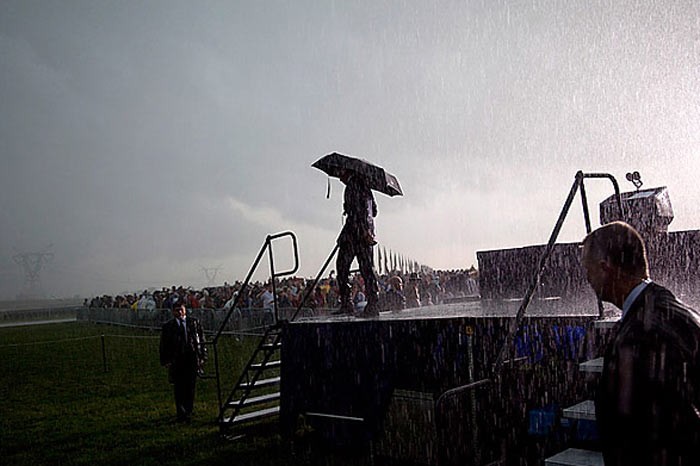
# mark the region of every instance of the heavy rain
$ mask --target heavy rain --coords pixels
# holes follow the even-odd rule
[[[0,454],[10,464],[106,464],[523,465],[700,464],[700,190],[700,4],[694,1],[351,1],[189,2],[116,3],[4,1],[0,7],[0,139],[4,168],[0,174],[0,357],[2,424]]]

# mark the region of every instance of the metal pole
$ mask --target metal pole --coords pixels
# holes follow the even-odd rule
[[[466,332],[467,354],[468,380],[470,384],[474,382],[474,366],[473,343],[473,327],[467,325]],[[474,445],[479,445],[480,443],[478,425],[476,419],[476,390],[470,390],[470,430],[472,434],[472,440]],[[481,459],[481,450],[476,447],[475,454],[475,463],[480,465]]]
[[[232,306],[221,324],[219,329],[212,342],[212,344],[216,345],[234,309],[239,305],[251,278],[256,270],[259,263],[267,247],[267,240],[260,250],[244,281]]]
[[[335,246],[323,265],[321,269],[318,273],[312,286],[307,288],[306,292],[301,301],[294,314],[290,320],[293,321],[297,316],[301,310],[304,306],[306,302],[318,283],[321,277],[327,268],[329,264],[337,252],[340,246],[336,242]]]
[[[586,234],[590,234],[592,230],[588,202],[584,182],[581,182],[580,187],[580,191],[582,202],[584,219],[585,223],[586,230]],[[603,304],[601,298],[597,296],[596,298],[599,316],[601,319],[604,313],[604,309]],[[618,201],[619,203],[619,193],[616,192]]]
[[[268,235],[267,240],[269,251],[268,250],[269,255],[273,297],[273,302],[275,318],[275,325],[279,324],[279,310],[276,287],[276,281],[277,277],[293,275],[299,269],[299,261],[298,246],[296,236],[290,231],[288,232],[284,232],[273,235]],[[284,237],[289,236],[292,241],[294,257],[294,265],[293,269],[277,273],[275,270],[274,265],[272,241],[278,238]]]
[[[604,173],[592,173],[590,174],[584,174],[582,178],[595,178],[597,179],[606,178],[610,180],[613,186],[615,194],[615,198],[619,213],[619,219],[624,220],[625,215],[618,183],[612,175]],[[582,181],[580,190],[582,198],[584,217],[586,225],[586,232],[588,235],[592,231],[588,206],[588,203],[583,181]],[[598,296],[596,297],[599,314],[599,318],[603,318],[604,314],[604,307],[601,298]]]
[[[267,242],[269,259],[270,267],[270,272],[271,288],[273,296],[273,309],[274,321],[273,325],[277,323],[279,319],[278,314],[277,295],[275,282],[276,278],[274,263],[272,242],[270,236],[268,236],[266,242]],[[263,325],[265,325],[265,316],[263,316]],[[265,312],[264,308],[262,312]]]
[[[105,336],[103,333],[101,336],[101,347],[102,351],[103,367],[103,371],[106,372],[108,371],[107,364],[106,353]]]
[[[585,223],[586,231],[587,234],[591,232],[592,228],[591,227],[590,215],[589,210],[587,197],[585,187],[583,181],[580,185],[580,191],[582,203],[584,219]]]
[[[217,398],[218,398],[219,414],[218,418],[221,420],[223,419],[223,407],[221,391],[221,381],[219,375],[219,364],[218,349],[218,345],[213,345],[214,353],[214,359],[216,376]]]

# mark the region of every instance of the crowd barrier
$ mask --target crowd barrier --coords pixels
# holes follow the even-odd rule
[[[58,320],[75,319],[82,308],[81,306],[73,306],[71,307],[64,307],[32,309],[10,310],[4,310],[0,311],[0,325],[21,322],[49,321]]]
[[[173,318],[169,309],[141,310],[107,308],[81,308],[76,315],[78,320],[139,328],[160,329],[164,323]],[[275,323],[275,318],[272,310],[259,308],[244,308],[242,309],[235,309],[225,326],[224,332],[231,333],[261,333],[267,327]],[[206,333],[214,333],[218,331],[226,318],[228,311],[223,309],[188,309],[188,315],[198,319]],[[279,313],[280,319],[289,319],[297,309],[292,308],[280,308]]]
[[[51,299],[30,299],[8,300],[0,300],[0,311],[15,311],[24,310],[47,309],[70,308],[80,307],[84,301],[78,298],[66,298],[62,299],[56,298]]]

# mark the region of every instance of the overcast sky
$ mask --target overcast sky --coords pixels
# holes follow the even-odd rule
[[[331,200],[325,198],[327,177],[309,165],[325,154],[336,151],[372,160],[398,176],[406,196],[390,198],[377,193],[379,244],[436,268],[465,268],[477,263],[474,251],[545,243],[577,170],[613,173],[626,191],[625,172],[639,169],[646,187],[668,185],[676,217],[671,230],[700,228],[700,3],[696,1],[546,0],[518,1],[318,1],[1,1],[0,11],[0,298],[11,298],[23,289],[24,273],[12,258],[22,252],[50,251],[54,256],[41,273],[44,290],[52,296],[92,295],[174,284],[202,286],[208,282],[201,267],[221,267],[216,281],[242,279],[268,233],[293,229],[300,239],[301,275],[314,276],[333,246],[341,224],[342,184],[333,179]],[[579,240],[584,234],[578,202],[562,239]],[[610,193],[610,186],[600,181],[589,188],[594,204]]]

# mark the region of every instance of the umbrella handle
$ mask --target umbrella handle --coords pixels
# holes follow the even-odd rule
[[[326,199],[330,199],[331,191],[331,187],[330,178],[328,175],[327,180],[327,188]]]

